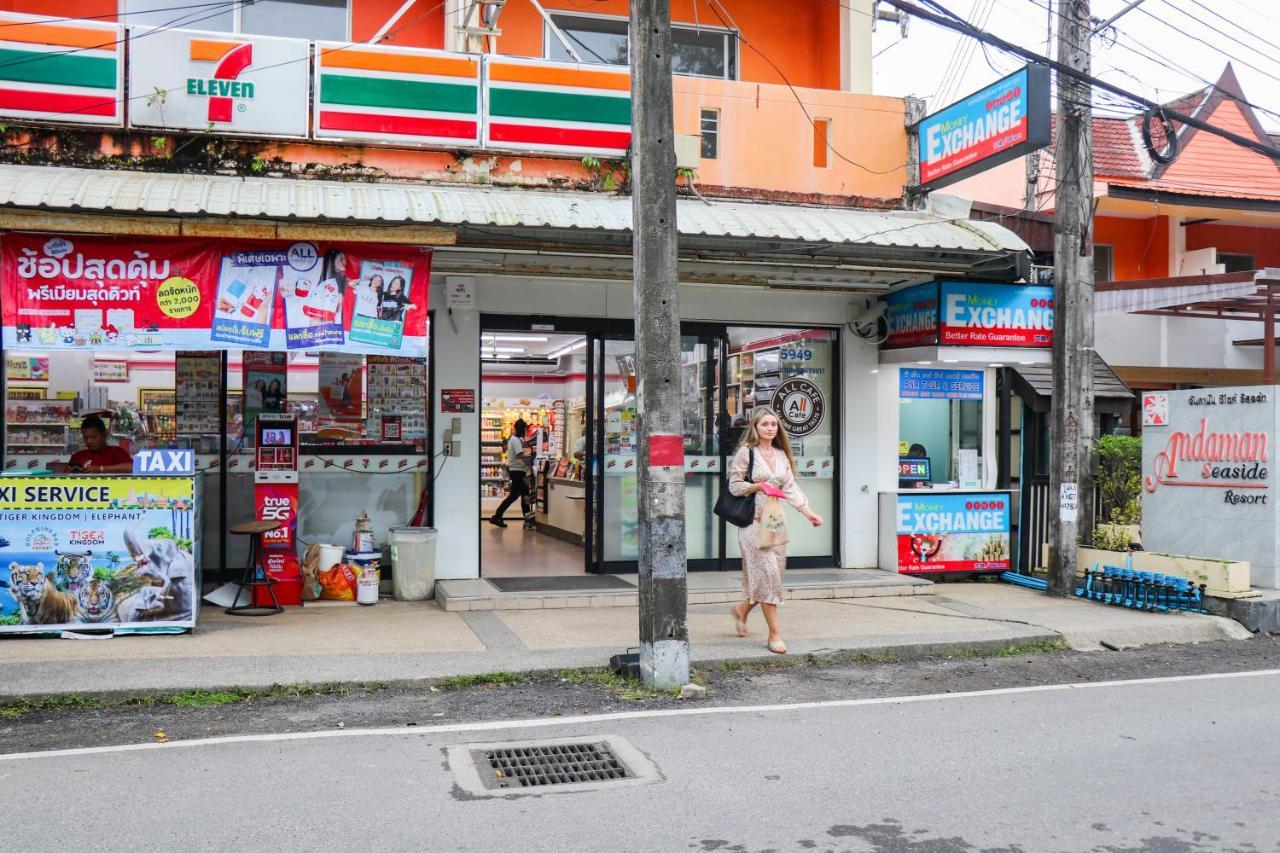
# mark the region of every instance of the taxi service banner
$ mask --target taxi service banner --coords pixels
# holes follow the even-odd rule
[[[896,528],[899,573],[972,572],[1004,571],[1010,569],[1010,496],[1008,492],[956,493],[923,491],[919,494],[900,494],[897,498]]]
[[[0,247],[0,302],[3,306],[3,341],[6,348],[73,349],[92,347],[177,350],[212,349],[324,350],[421,357],[426,357],[427,292],[431,253],[414,248],[369,244],[295,243],[190,239],[143,239],[6,233]]]
[[[198,506],[193,477],[0,477],[0,633],[50,633],[80,629],[177,629],[195,626],[199,587]]]

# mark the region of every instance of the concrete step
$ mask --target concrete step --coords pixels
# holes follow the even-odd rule
[[[557,579],[553,577],[544,578],[546,589],[504,593],[486,579],[443,580],[436,583],[436,603],[446,611],[543,609],[637,606],[637,575],[616,576],[627,583],[627,588],[555,590]],[[785,595],[788,600],[922,595],[934,593],[934,584],[922,578],[896,574],[874,569],[798,569],[787,571],[784,580]],[[735,572],[696,572],[689,575],[688,600],[690,604],[734,603],[742,599],[740,575]]]

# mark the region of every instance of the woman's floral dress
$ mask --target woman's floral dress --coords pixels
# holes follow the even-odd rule
[[[761,492],[755,495],[755,523],[737,530],[743,562],[743,587],[746,598],[752,603],[780,604],[783,599],[782,581],[786,563],[785,544],[761,549],[758,545],[759,523],[767,497]],[[787,501],[799,511],[809,506],[807,498],[799,486],[784,453],[774,448],[774,465],[769,464],[760,452],[754,453],[754,465],[750,482],[760,483],[767,482],[784,492]],[[748,447],[740,447],[730,463],[728,487],[733,496],[743,496],[747,493],[749,457]]]

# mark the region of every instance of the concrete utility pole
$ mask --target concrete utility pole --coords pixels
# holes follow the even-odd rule
[[[680,320],[678,300],[674,130],[669,0],[632,0],[630,24],[632,79],[633,280],[638,387],[638,507],[640,662],[644,683],[655,688],[672,688],[688,683],[687,573],[684,504],[683,427],[681,412],[680,353]]]
[[[1049,518],[1050,543],[1048,592],[1056,596],[1070,596],[1074,588],[1082,505],[1091,500],[1092,484],[1088,474],[1091,468],[1094,423],[1093,408],[1094,313],[1092,220],[1093,216],[1091,106],[1091,84],[1059,73],[1057,123],[1057,192],[1055,222],[1055,305]],[[1088,0],[1059,0],[1058,62],[1088,76],[1091,72],[1091,20]],[[1086,523],[1093,513],[1083,513]]]

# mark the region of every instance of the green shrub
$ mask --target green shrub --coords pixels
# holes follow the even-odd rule
[[[1095,445],[1097,457],[1097,480],[1100,490],[1099,517],[1120,524],[1139,524],[1141,516],[1141,507],[1138,499],[1141,491],[1141,439],[1133,436],[1107,435],[1099,438]]]
[[[1093,538],[1093,547],[1105,550],[1118,551],[1128,551],[1131,541],[1130,533],[1124,526],[1117,524],[1100,524],[1095,527]]]

